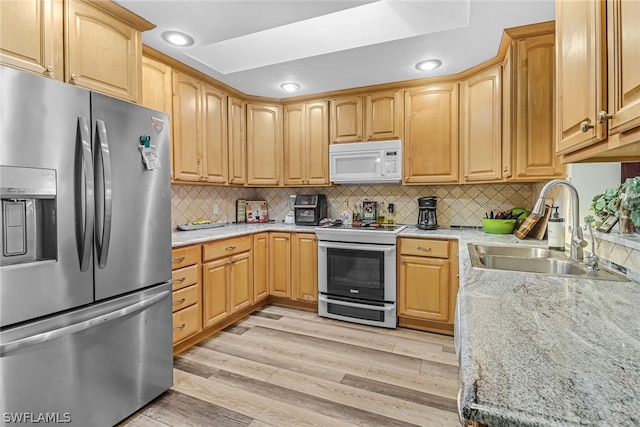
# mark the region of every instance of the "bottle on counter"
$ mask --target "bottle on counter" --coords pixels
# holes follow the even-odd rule
[[[377,223],[381,224],[385,224],[386,222],[386,214],[384,206],[384,202],[381,202],[378,210],[377,219]]]
[[[563,251],[565,250],[565,228],[564,219],[559,217],[558,206],[551,206],[555,211],[552,216],[548,221],[547,229],[548,237],[548,245],[549,249]]]
[[[388,224],[395,224],[395,205],[392,203],[388,203],[386,219]]]

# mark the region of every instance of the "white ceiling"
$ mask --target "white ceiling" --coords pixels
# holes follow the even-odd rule
[[[457,73],[496,56],[504,28],[554,20],[554,0],[287,0],[114,0],[118,3],[156,25],[155,29],[143,33],[143,43],[198,70],[246,94],[276,98],[313,94],[348,88]],[[170,46],[161,37],[161,33],[170,30],[184,31],[195,39],[195,45],[181,48]],[[418,61],[438,57],[444,64],[434,71],[419,71],[414,67]],[[302,88],[293,94],[285,92],[279,87],[282,82],[297,82]]]

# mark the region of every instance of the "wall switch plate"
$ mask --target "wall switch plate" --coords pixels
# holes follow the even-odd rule
[[[219,208],[218,204],[214,204],[213,207],[213,213],[214,215],[218,215],[219,213]]]

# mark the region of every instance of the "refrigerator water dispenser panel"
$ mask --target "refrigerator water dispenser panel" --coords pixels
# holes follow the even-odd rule
[[[0,266],[19,264],[48,260],[55,260],[57,256],[56,215],[56,170],[16,167],[0,166],[0,197],[1,201],[0,218],[2,233],[2,250],[0,258]]]

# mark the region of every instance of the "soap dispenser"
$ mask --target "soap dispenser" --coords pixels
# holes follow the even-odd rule
[[[565,250],[565,228],[564,219],[559,217],[558,206],[551,206],[555,211],[549,219],[547,228],[548,234],[548,245],[549,249],[563,251]]]

